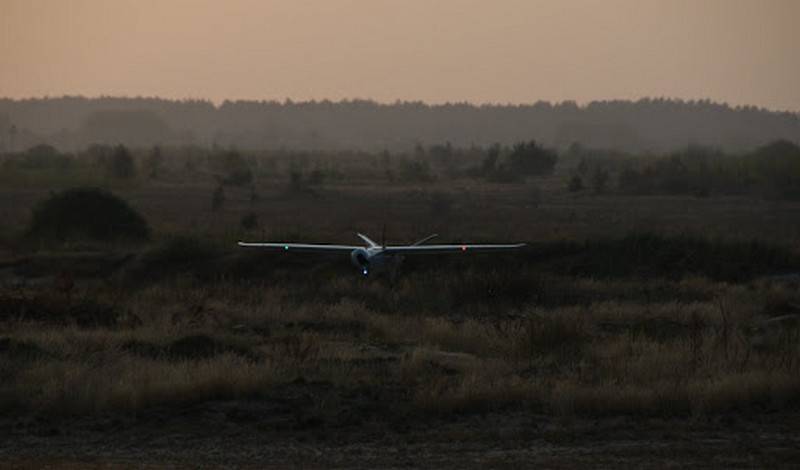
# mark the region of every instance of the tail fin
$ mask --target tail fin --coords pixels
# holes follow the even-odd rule
[[[363,240],[370,248],[378,247],[379,245],[372,240],[368,237],[367,236],[357,232],[357,236]]]
[[[438,234],[432,234],[414,243],[412,246],[416,246],[421,245],[425,243],[438,236]]]

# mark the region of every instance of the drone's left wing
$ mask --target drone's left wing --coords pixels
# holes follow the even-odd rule
[[[388,246],[384,248],[383,253],[390,254],[428,254],[445,253],[468,252],[485,252],[515,250],[527,246],[523,243],[517,244],[471,244],[449,245],[418,245],[396,246]]]
[[[257,248],[275,251],[289,251],[327,253],[343,252],[351,252],[356,249],[364,247],[344,245],[318,244],[288,243],[271,243],[249,242],[238,242],[239,247]]]

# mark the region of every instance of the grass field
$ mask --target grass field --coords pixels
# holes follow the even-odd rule
[[[142,213],[154,229],[153,241],[139,245],[74,241],[52,245],[20,241],[34,204],[55,185],[0,186],[0,214],[5,222],[0,233],[0,390],[1,428],[22,444],[28,436],[53,431],[55,441],[136,427],[135,423],[173,422],[186,410],[222,410],[227,425],[296,442],[335,439],[350,443],[371,435],[421,435],[432,422],[455,440],[505,442],[504,432],[553,441],[589,422],[613,423],[621,419],[654,440],[652,420],[701,423],[709,429],[734,428],[717,420],[759,420],[759,416],[791,417],[800,406],[800,276],[800,202],[724,197],[577,195],[566,191],[566,172],[517,184],[493,184],[462,178],[420,183],[375,181],[369,176],[334,181],[312,188],[292,188],[285,176],[258,176],[253,188],[225,187],[225,204],[212,210],[213,177],[172,175],[155,181],[141,179],[124,185],[105,183]],[[315,242],[355,242],[355,230],[379,238],[385,227],[390,242],[410,242],[436,232],[443,241],[529,242],[530,246],[518,254],[409,258],[397,279],[362,279],[346,258],[257,253],[237,250],[235,240],[286,239]],[[521,424],[511,432],[504,425],[532,415],[552,423],[544,427]],[[256,227],[243,228],[240,220],[249,212],[257,215]],[[710,457],[684,449],[686,463]],[[737,462],[752,461],[752,452],[740,447]],[[620,459],[642,463],[647,459],[620,451]],[[782,459],[764,453],[757,462],[779,464]],[[89,431],[76,431],[70,423],[88,423]],[[778,433],[781,446],[797,438]],[[70,289],[63,286],[65,276],[75,283]],[[496,417],[477,426],[472,420]]]

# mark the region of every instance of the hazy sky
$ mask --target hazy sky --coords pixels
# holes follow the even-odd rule
[[[0,0],[0,96],[21,97],[71,94],[226,99],[315,99],[370,98],[380,101],[408,100],[518,103],[545,100],[635,99],[644,96],[698,98],[800,111],[800,0],[556,0],[548,1],[430,0],[416,1],[350,0],[285,1],[239,0]]]

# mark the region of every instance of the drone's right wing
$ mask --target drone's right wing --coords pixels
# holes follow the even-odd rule
[[[257,248],[275,251],[293,251],[302,252],[333,253],[339,252],[340,253],[351,252],[356,249],[364,247],[356,246],[342,245],[320,244],[286,243],[272,243],[250,242],[238,242],[238,246],[249,248]]]
[[[393,254],[430,254],[476,252],[485,252],[514,250],[522,248],[526,246],[523,242],[516,244],[471,244],[449,245],[419,245],[389,246],[384,249],[382,253]]]

